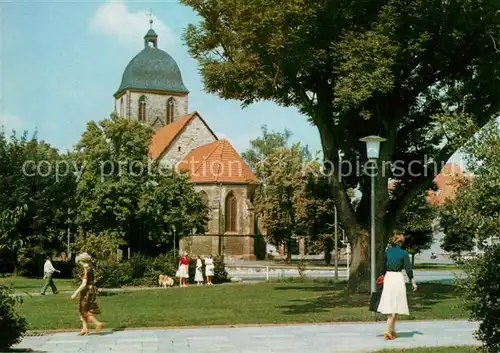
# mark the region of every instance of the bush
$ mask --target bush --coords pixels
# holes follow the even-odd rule
[[[225,265],[223,257],[216,256],[218,257],[214,257],[214,276],[212,280],[212,283],[217,284],[225,283],[230,281],[228,274],[225,268]]]
[[[21,301],[20,297],[15,298],[9,296],[12,292],[10,288],[0,284],[0,351],[4,351],[13,345],[19,343],[27,329],[27,324],[26,320],[15,312],[14,307],[16,303]]]
[[[146,258],[148,263],[145,271],[143,277],[138,279],[134,280],[133,285],[150,286],[158,286],[158,279],[159,275],[167,275],[171,277],[175,277],[175,273],[177,265],[177,260],[173,252],[168,252],[170,253],[160,255],[154,258]]]
[[[119,288],[130,283],[132,280],[131,274],[132,272],[130,263],[124,262],[119,262],[111,260],[107,261],[98,261],[93,265],[95,280],[95,285],[99,288]],[[75,282],[80,283],[83,272],[83,266],[76,266],[74,272],[74,276]]]
[[[500,351],[500,252],[500,244],[487,248],[484,254],[478,256],[474,259],[466,262],[464,269],[467,276],[458,280],[458,285],[464,295],[466,309],[470,309],[471,315],[470,319],[479,321],[480,325],[475,337],[482,342],[484,350],[489,353],[496,353]]]

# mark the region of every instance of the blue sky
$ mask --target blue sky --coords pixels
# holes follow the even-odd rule
[[[123,71],[128,63],[143,47],[143,37],[149,28],[149,10],[153,9],[154,28],[159,35],[158,43],[160,48],[168,52],[179,64],[186,87],[190,90],[189,111],[197,110],[217,134],[228,139],[240,153],[248,147],[248,141],[260,135],[260,128],[264,123],[272,130],[283,131],[286,127],[293,132],[293,140],[309,145],[312,151],[321,150],[318,132],[294,108],[283,108],[269,102],[256,104],[242,110],[239,102],[223,100],[214,95],[204,93],[196,61],[190,57],[181,37],[187,24],[197,22],[197,17],[191,9],[173,1],[122,1],[42,2],[34,1],[0,3],[1,33],[1,89],[0,124],[6,129],[38,131],[38,136],[61,150],[70,149],[79,139],[88,121],[105,119],[113,109],[113,95],[119,86]]]

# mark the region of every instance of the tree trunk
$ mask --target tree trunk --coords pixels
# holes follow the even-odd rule
[[[354,236],[354,241],[352,241],[352,259],[351,264],[348,284],[347,288],[349,293],[353,293],[366,290],[368,284],[370,272],[370,241],[369,234],[366,230]]]
[[[14,272],[14,276],[19,276],[20,272],[19,264],[17,256],[17,250],[13,250],[12,253],[13,268]]]
[[[290,237],[286,239],[286,263],[290,263],[291,262],[292,248],[291,242],[291,238]]]
[[[350,271],[350,275],[347,288],[349,293],[363,292],[370,291],[371,257],[371,253],[370,249],[371,243],[371,233],[368,229],[364,229],[358,226],[358,231],[351,234],[352,258]],[[388,239],[386,232],[385,226],[383,222],[383,218],[376,220],[377,227],[375,232],[376,236],[375,241],[375,278],[379,275],[384,265],[385,257],[385,251]]]
[[[324,256],[325,264],[326,266],[330,266],[332,257],[331,253],[333,248],[332,238],[331,237],[327,237],[324,244]]]
[[[411,254],[411,260],[412,268],[414,267],[415,263],[415,254]]]

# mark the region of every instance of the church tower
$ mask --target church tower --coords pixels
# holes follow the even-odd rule
[[[152,27],[154,21],[150,20],[150,28],[144,38],[144,49],[137,54],[128,64],[122,76],[120,87],[114,95],[115,101],[115,113],[120,117],[138,120],[151,126],[156,130],[177,120],[188,113],[188,96],[189,92],[184,85],[180,69],[174,59],[166,52],[158,48],[158,36]]]

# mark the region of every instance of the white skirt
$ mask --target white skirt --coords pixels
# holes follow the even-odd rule
[[[202,269],[198,267],[196,268],[195,277],[195,282],[203,282],[204,280],[202,270]]]
[[[383,289],[377,312],[384,314],[392,314],[409,315],[409,310],[407,301],[405,280],[402,272],[387,272],[384,277]]]
[[[206,267],[205,272],[206,276],[214,276],[214,265],[212,264],[208,264],[210,265],[206,265]]]
[[[177,274],[177,277],[182,278],[189,278],[188,267],[187,265],[183,264],[179,267]]]

